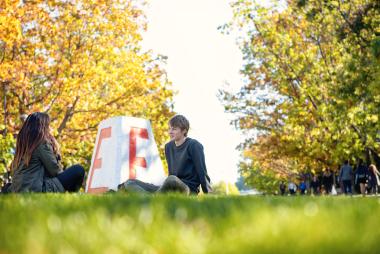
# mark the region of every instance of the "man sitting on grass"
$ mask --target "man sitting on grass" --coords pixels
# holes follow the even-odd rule
[[[150,184],[138,180],[128,179],[124,184],[119,185],[119,189],[124,189],[128,191],[155,192],[167,192],[172,191],[176,192],[198,194],[200,190],[198,186],[201,186],[203,192],[208,193],[212,191],[210,184],[210,179],[207,172],[203,147],[197,140],[186,137],[189,129],[189,122],[183,115],[177,115],[169,120],[169,134],[171,139],[172,140],[165,145],[165,155],[169,170],[169,175],[166,179],[161,187]]]

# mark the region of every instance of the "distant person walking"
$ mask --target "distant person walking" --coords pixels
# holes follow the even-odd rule
[[[380,172],[379,172],[374,164],[372,164],[369,166],[368,179],[368,189],[370,194],[377,194],[379,190],[379,187],[380,183],[379,178]]]
[[[304,180],[303,179],[299,185],[300,193],[301,195],[305,195],[306,193],[307,188],[306,184]]]
[[[320,183],[317,176],[315,174],[312,178],[311,182],[310,183],[311,194],[315,195],[319,195],[320,193]]]
[[[331,194],[333,183],[333,174],[330,168],[326,168],[326,169],[323,174],[322,179],[322,184],[324,187],[326,194]]]
[[[286,186],[284,182],[282,180],[279,186],[280,192],[281,195],[285,195],[286,191]]]
[[[297,187],[295,183],[291,181],[290,181],[288,185],[288,188],[289,192],[291,195],[295,195],[297,190]]]
[[[340,170],[340,172],[339,179],[342,181],[343,185],[343,190],[344,194],[352,194],[352,181],[353,171],[351,166],[350,165],[348,160],[346,160]]]
[[[360,159],[358,165],[357,169],[355,173],[355,183],[360,185],[360,191],[362,195],[365,195],[366,190],[366,186],[368,175],[368,170],[362,159]]]
[[[61,158],[59,151],[59,146],[57,142],[50,132],[50,119],[48,115],[44,113],[37,112],[29,115],[26,119],[17,137],[16,150],[15,156],[11,166],[12,172],[12,183],[7,192],[62,192],[66,191],[73,192],[78,191],[82,185],[85,173],[83,167],[79,165],[73,166],[62,171],[62,166],[60,162]]]

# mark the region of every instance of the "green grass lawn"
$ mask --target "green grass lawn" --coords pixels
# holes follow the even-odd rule
[[[190,197],[174,195],[138,196],[123,194],[111,194],[95,196],[90,195],[51,194],[13,195],[0,196],[0,253],[222,253],[378,253],[380,249],[380,198],[344,197],[314,197],[212,196]]]

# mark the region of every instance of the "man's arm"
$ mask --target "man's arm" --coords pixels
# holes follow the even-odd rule
[[[203,192],[206,193],[212,192],[212,189],[210,183],[210,179],[207,173],[206,165],[205,162],[205,158],[204,154],[203,147],[199,142],[194,142],[191,146],[190,152],[191,152],[192,159],[194,163],[195,168],[198,175],[201,183],[201,187]]]
[[[169,150],[169,143],[167,143],[166,145],[165,143],[164,154],[165,152],[165,157],[168,167],[168,175],[170,175],[174,172],[171,172],[170,158],[168,157],[170,156],[169,153],[170,155]]]

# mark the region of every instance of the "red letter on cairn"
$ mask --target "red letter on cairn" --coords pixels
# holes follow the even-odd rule
[[[87,193],[101,193],[106,191],[109,189],[106,187],[91,188],[93,175],[95,170],[100,169],[102,166],[102,159],[98,157],[101,144],[103,140],[103,139],[110,138],[111,136],[112,127],[101,129],[99,139],[96,149],[95,157],[92,169],[91,170],[88,189]]]
[[[136,141],[137,137],[147,139],[149,139],[147,129],[132,127],[130,132],[129,157],[129,179],[135,179],[136,177],[136,171],[135,167],[137,166],[146,168],[147,164],[145,158],[141,157],[136,157]]]

